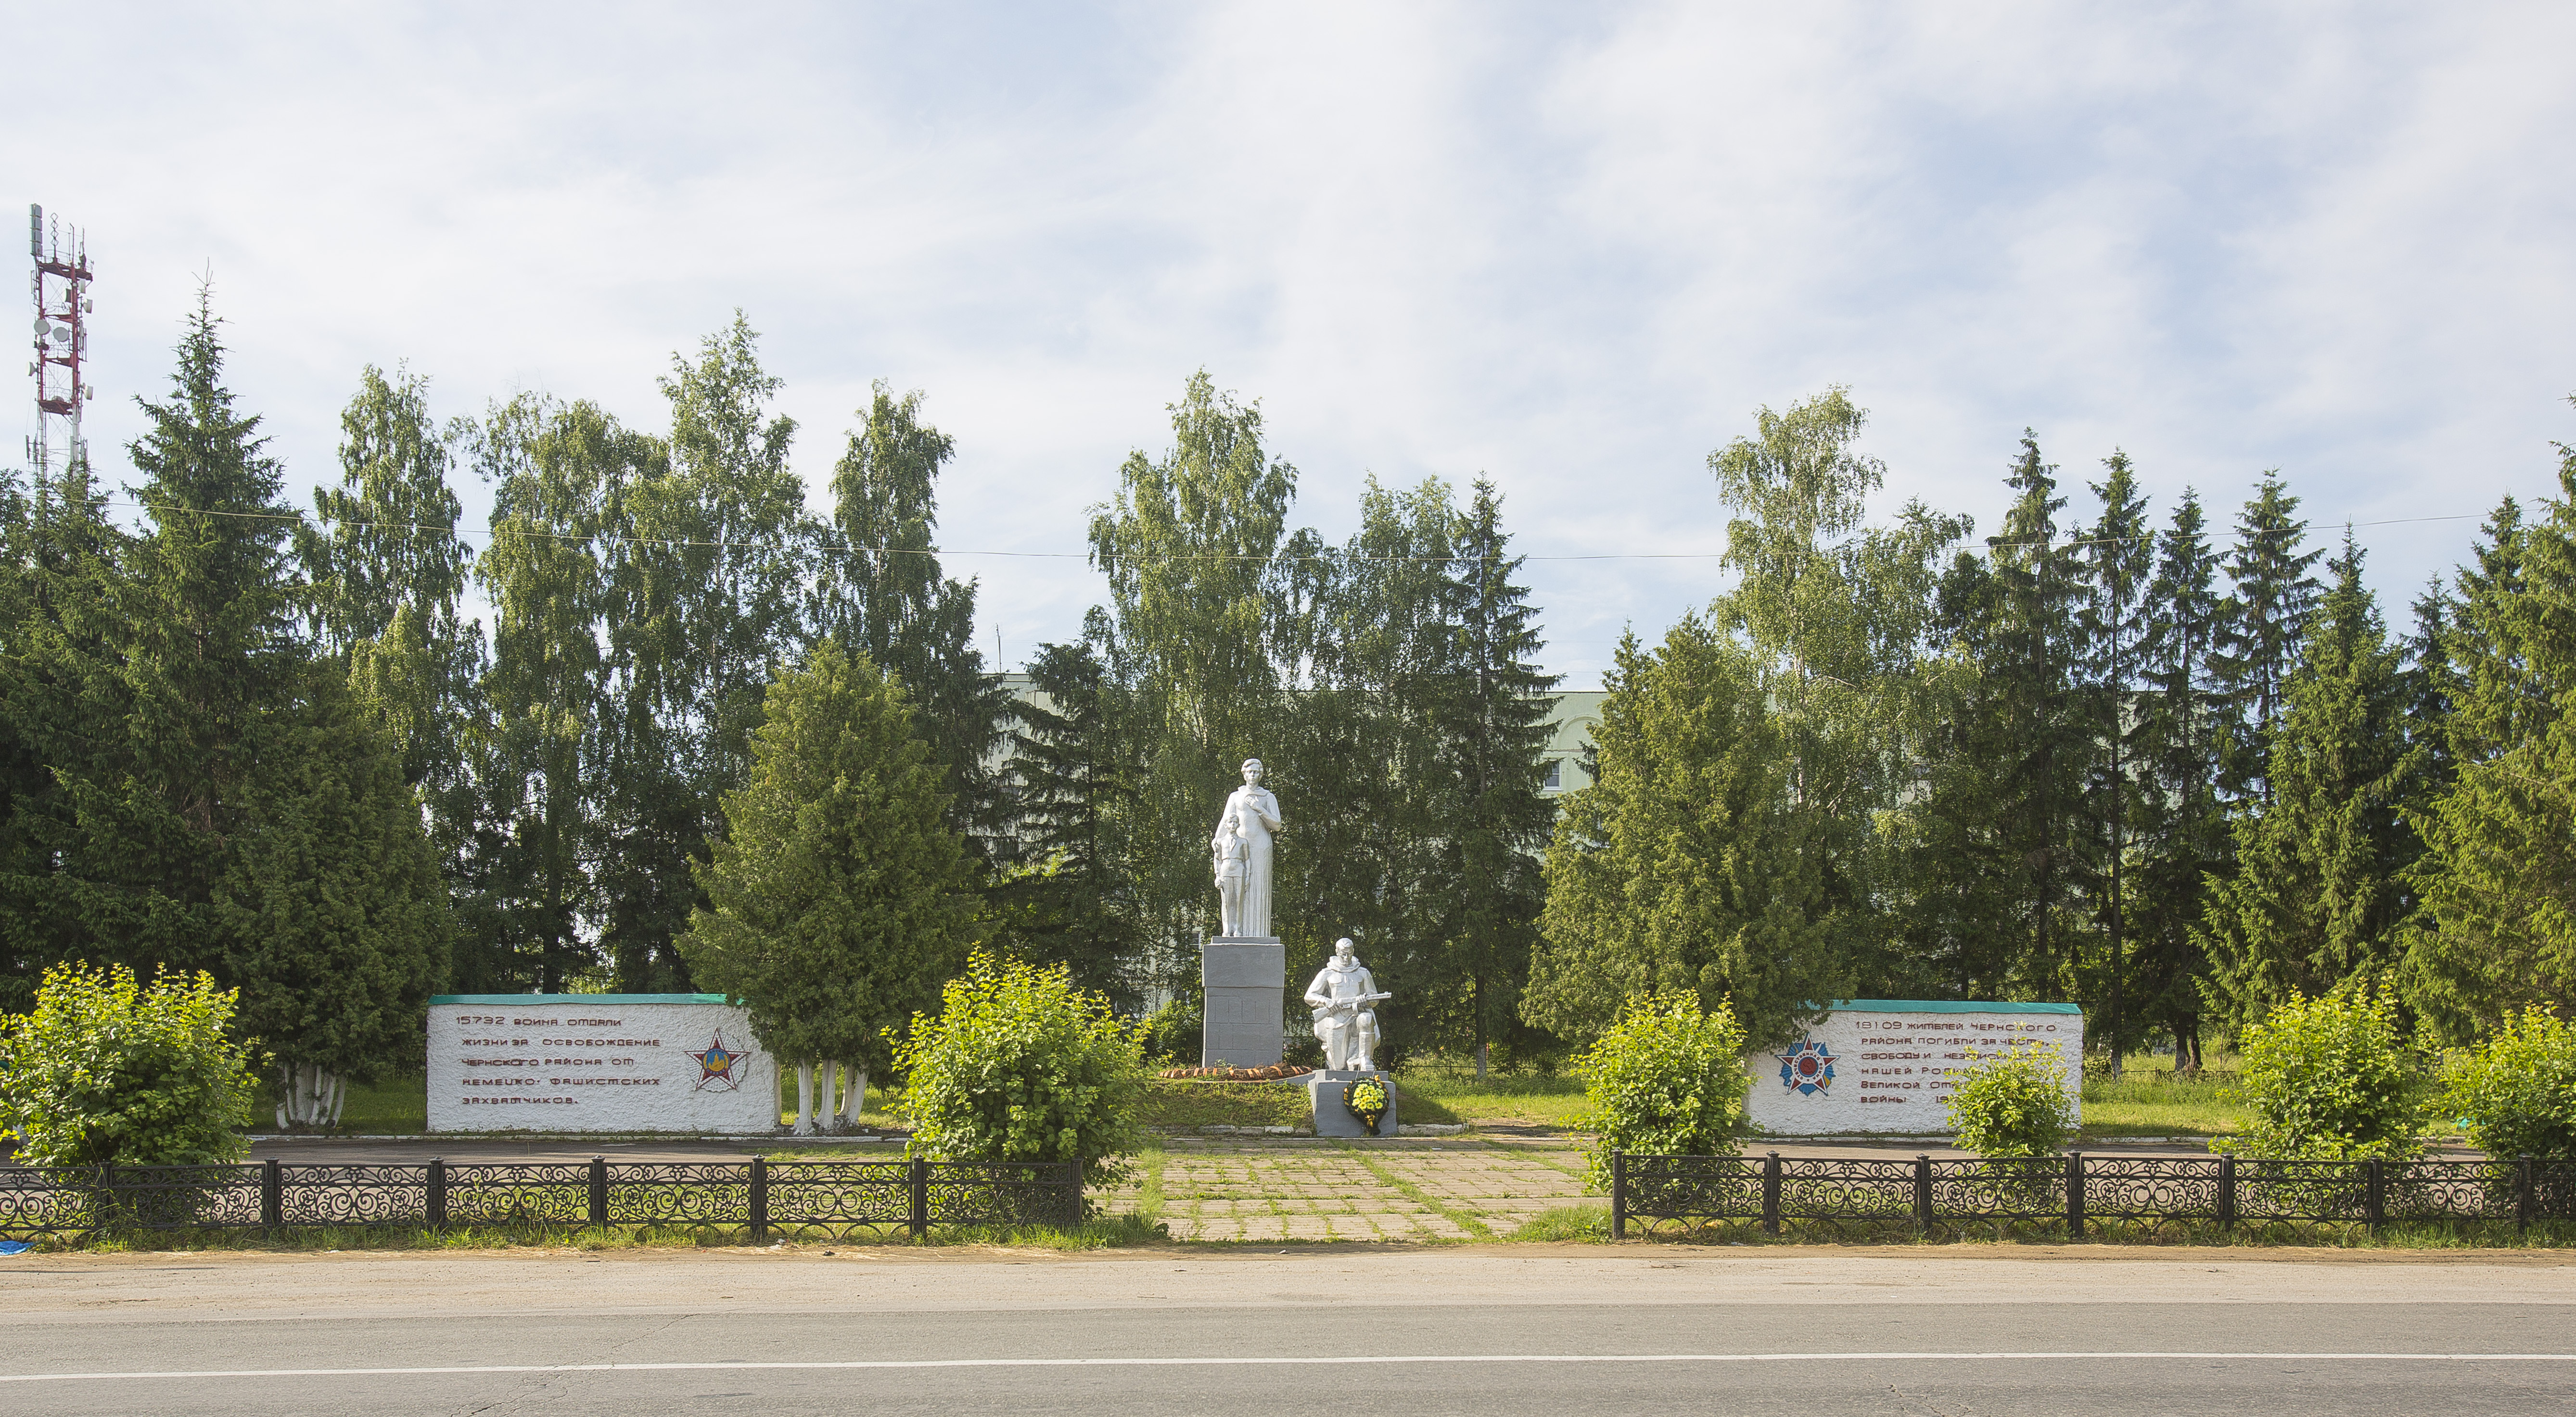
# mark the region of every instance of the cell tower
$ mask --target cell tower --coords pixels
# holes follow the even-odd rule
[[[38,427],[27,448],[39,489],[52,482],[58,420],[61,424],[61,472],[69,473],[85,468],[88,454],[81,432],[82,405],[93,395],[83,376],[86,347],[85,318],[93,308],[87,291],[93,275],[80,230],[47,221],[40,206],[30,204],[35,361],[29,368],[37,389]]]

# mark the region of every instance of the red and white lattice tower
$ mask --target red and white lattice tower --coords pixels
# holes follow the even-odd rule
[[[30,205],[35,360],[29,369],[36,382],[38,425],[27,451],[39,486],[86,466],[87,454],[81,431],[82,406],[93,394],[83,375],[86,356],[86,318],[93,307],[87,290],[93,274],[79,229],[48,223],[40,206]]]

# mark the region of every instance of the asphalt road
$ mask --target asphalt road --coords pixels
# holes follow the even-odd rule
[[[39,1413],[982,1413],[1518,1413],[1675,1412],[1832,1414],[2557,1412],[2576,1407],[2576,1261],[2522,1255],[2484,1262],[2247,1259],[2242,1251],[2166,1252],[2148,1259],[1907,1251],[1826,1252],[1504,1248],[1211,1256],[1176,1251],[1069,1257],[858,1250],[654,1254],[28,1257],[0,1264],[0,1412]]]

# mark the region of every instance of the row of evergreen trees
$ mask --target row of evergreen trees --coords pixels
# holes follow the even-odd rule
[[[893,678],[939,778],[946,828],[966,846],[968,933],[1140,1004],[1158,992],[1192,993],[1192,941],[1211,921],[1206,838],[1236,761],[1265,756],[1300,812],[1278,895],[1287,934],[1320,956],[1335,933],[1360,933],[1414,988],[1398,1047],[1514,1039],[1550,812],[1538,789],[1549,680],[1490,487],[1460,505],[1445,483],[1366,494],[1360,534],[1338,548],[1287,526],[1296,472],[1263,451],[1259,416],[1195,378],[1173,408],[1174,448],[1130,460],[1092,535],[1114,596],[1074,644],[1043,646],[1028,669],[1043,694],[1021,707],[972,646],[974,585],[945,578],[934,550],[935,484],[952,442],[881,384],[834,470],[829,516],[813,516],[786,461],[795,434],[740,316],[664,377],[668,431],[632,429],[593,403],[529,393],[441,424],[418,377],[368,368],[343,416],[339,474],[304,513],[281,499],[282,472],[224,386],[219,323],[201,300],[148,433],[131,447],[143,529],[131,532],[85,463],[8,487],[0,708],[8,768],[0,904],[8,932],[3,1006],[21,1006],[46,965],[68,959],[202,967],[245,992],[244,1026],[315,1087],[412,1060],[426,993],[691,988],[704,865],[726,836],[725,803],[748,784],[767,691],[825,642]],[[818,1024],[817,1058],[882,1069],[879,1028],[936,989],[930,978]],[[468,470],[492,489],[489,540],[469,540],[454,482]]]
[[[1727,555],[1737,586],[1653,647],[1623,644],[1597,739],[1598,784],[1570,800],[1548,855],[1544,938],[1529,987],[1530,1018],[1564,1034],[1597,1031],[1627,994],[1653,987],[1731,997],[1757,1039],[1784,1037],[1811,1001],[1835,997],[2070,998],[2085,1003],[2097,1045],[2171,1042],[2189,1067],[2209,1032],[2232,1033],[2296,993],[2317,994],[2358,976],[2389,977],[2420,1021],[2456,1039],[2527,1003],[2576,1004],[2576,934],[2563,867],[2576,814],[2576,761],[2555,756],[2576,667],[2576,452],[2539,523],[2507,499],[2490,518],[2472,564],[2416,601],[2412,636],[2392,638],[2349,530],[2328,560],[2279,477],[2266,475],[2224,534],[2188,490],[2158,526],[2125,454],[2105,459],[2089,520],[2070,520],[2058,472],[2027,433],[2006,478],[2014,497],[1997,534],[1967,550],[1968,523],[1909,504],[1890,527],[1863,527],[1862,508],[1884,471],[1853,450],[1864,417],[1838,389],[1776,414],[1710,460],[1734,521]]]
[[[1266,445],[1260,414],[1196,375],[1171,407],[1171,446],[1129,457],[1089,533],[1109,599],[1026,666],[1039,694],[1018,706],[972,645],[975,586],[944,577],[931,540],[949,439],[880,384],[834,471],[828,516],[809,513],[753,333],[739,316],[664,377],[668,430],[632,429],[592,403],[528,394],[441,425],[418,377],[367,369],[343,418],[340,476],[302,513],[224,386],[217,323],[201,302],[133,455],[143,525],[128,531],[84,464],[8,492],[0,619],[0,910],[10,1007],[58,959],[201,966],[245,990],[245,1026],[315,1079],[410,1061],[426,992],[691,987],[692,919],[775,682],[824,643],[895,678],[969,866],[958,905],[968,934],[1138,1003],[1192,992],[1195,939],[1214,925],[1206,838],[1242,758],[1263,757],[1288,809],[1273,916],[1303,964],[1349,933],[1399,995],[1383,1016],[1389,1049],[1537,1055],[1594,1033],[1640,988],[1731,996],[1757,1040],[1785,1035],[1810,1001],[1848,995],[2077,998],[2102,1038],[2198,1040],[2359,972],[2393,971],[2424,1018],[2457,1033],[2531,998],[2565,1004],[2576,964],[2562,862],[2576,819],[2576,746],[2556,707],[2576,677],[2576,475],[2536,522],[2505,503],[2457,583],[2426,592],[2410,639],[2391,640],[2351,540],[2328,562],[2280,480],[2267,477],[2224,533],[2189,493],[2156,524],[2125,456],[2105,461],[2090,521],[2069,521],[2057,470],[2025,436],[2003,526],[1972,549],[1969,522],[1911,503],[1883,527],[1863,513],[1885,470],[1854,450],[1865,416],[1838,390],[1794,406],[1712,455],[1735,586],[1652,647],[1624,643],[1592,750],[1593,785],[1553,804],[1540,791],[1554,685],[1492,488],[1368,486],[1348,541],[1292,527],[1298,473]],[[490,540],[469,543],[452,481],[469,469],[493,490]],[[874,1026],[839,1029],[817,1055],[882,1068]]]

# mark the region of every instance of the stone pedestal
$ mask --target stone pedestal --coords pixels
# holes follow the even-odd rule
[[[1284,943],[1277,938],[1214,937],[1202,945],[1202,978],[1204,1006],[1202,1066],[1266,1067],[1283,1061]]]
[[[1391,1077],[1383,1072],[1345,1071],[1320,1071],[1310,1075],[1308,1084],[1313,1111],[1315,1132],[1318,1137],[1398,1136],[1398,1101]],[[1373,1134],[1343,1104],[1342,1091],[1348,1083],[1367,1078],[1377,1079],[1388,1091],[1388,1108]]]

